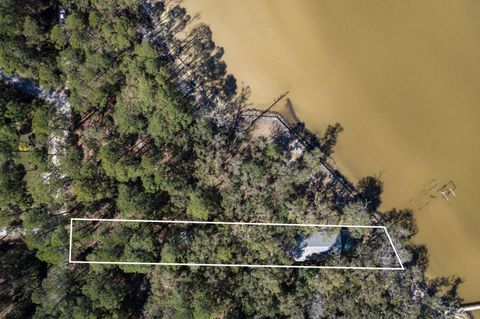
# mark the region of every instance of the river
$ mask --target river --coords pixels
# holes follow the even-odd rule
[[[380,175],[385,185],[382,209],[411,207],[415,209],[420,231],[414,241],[427,244],[430,255],[429,275],[458,275],[466,279],[459,292],[468,301],[480,301],[480,183],[480,146],[477,140],[480,136],[480,2],[475,0],[440,1],[322,0],[261,0],[226,1],[222,0],[188,0],[184,2],[190,13],[200,12],[202,21],[211,26],[216,43],[225,48],[225,59],[232,74],[252,89],[252,102],[257,106],[264,107],[286,90],[298,116],[313,131],[320,132],[329,123],[339,122],[345,127],[333,156],[336,164],[353,182],[366,175]],[[436,191],[451,179],[457,187],[447,200]]]

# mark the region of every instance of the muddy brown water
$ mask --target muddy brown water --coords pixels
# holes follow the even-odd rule
[[[415,208],[420,230],[415,241],[427,244],[430,254],[429,273],[433,275],[458,275],[466,279],[460,291],[466,301],[480,300],[480,142],[480,2],[463,0],[451,1],[423,0],[389,1],[371,0],[367,1],[267,0],[226,1],[222,0],[186,0],[185,4],[191,13],[201,13],[201,20],[212,27],[215,42],[226,49],[225,58],[230,72],[252,89],[252,102],[257,106],[265,107],[284,91],[290,91],[289,97],[299,117],[311,130],[319,132],[329,123],[340,122],[345,128],[333,157],[338,167],[353,181],[365,175],[381,175],[385,185],[383,209],[408,207]],[[448,202],[436,190],[451,179],[456,184],[455,197],[451,194]]]

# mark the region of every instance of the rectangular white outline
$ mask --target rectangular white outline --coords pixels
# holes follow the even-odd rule
[[[69,263],[78,264],[103,264],[126,265],[149,265],[172,266],[193,266],[216,267],[237,267],[260,268],[291,268],[314,269],[343,269],[366,270],[403,270],[405,269],[386,227],[382,226],[351,225],[343,224],[338,225],[318,224],[297,224],[275,223],[261,223],[239,222],[225,222],[193,221],[163,220],[146,220],[124,219],[108,219],[86,218],[70,218],[70,225],[69,250]],[[305,227],[316,227],[337,228],[341,227],[354,228],[359,228],[382,229],[384,230],[394,251],[400,267],[372,267],[350,266],[316,266],[308,265],[304,266],[296,265],[268,265],[246,264],[221,264],[199,263],[173,263],[151,262],[117,262],[95,261],[80,261],[72,260],[73,220],[84,221],[113,222],[159,223],[188,224],[234,225],[246,225],[269,226]]]

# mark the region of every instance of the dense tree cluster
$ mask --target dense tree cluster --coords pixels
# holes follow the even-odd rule
[[[0,226],[23,233],[20,238],[6,237],[1,245],[0,267],[16,269],[10,273],[0,275],[0,283],[7,282],[7,289],[2,289],[0,300],[10,317],[59,318],[373,318],[454,318],[460,300],[455,292],[460,280],[453,278],[428,279],[424,274],[428,263],[425,248],[413,245],[408,241],[417,231],[412,212],[400,209],[378,215],[382,184],[373,178],[362,179],[355,195],[339,205],[325,186],[330,177],[319,160],[331,154],[341,126],[333,125],[295,161],[288,150],[265,138],[252,139],[241,118],[248,90],[238,88],[234,77],[228,74],[222,58],[223,49],[215,46],[209,26],[191,23],[196,20],[174,1],[140,2],[133,0],[64,0],[59,3],[67,12],[66,20],[58,21],[58,3],[53,1],[4,1],[0,4],[0,67],[3,71],[35,79],[47,90],[52,87],[67,93],[74,112],[71,124],[57,117],[54,106],[22,95],[3,83],[0,92]],[[204,268],[200,267],[74,264],[68,264],[68,232],[71,217],[341,224],[381,224],[388,227],[405,266],[405,271],[357,271],[301,269]],[[291,229],[280,232],[274,228],[253,232],[243,229],[201,227],[102,223],[76,223],[72,259],[106,261],[182,262],[195,258],[212,262],[232,262],[293,264],[288,248],[298,231]],[[374,229],[363,233],[349,232],[351,247],[339,255],[331,254],[311,263],[334,264],[339,261],[366,265],[376,259],[380,265],[395,266],[388,244]],[[61,154],[59,165],[52,164],[49,145],[57,127],[69,130],[67,150]],[[28,161],[20,162],[19,150],[22,139],[27,141]],[[25,178],[25,170],[32,170],[33,178]]]
[[[28,250],[22,239],[25,220],[37,209],[34,200],[35,196],[27,190],[26,180],[38,177],[47,169],[48,158],[47,149],[45,143],[48,136],[48,117],[43,117],[43,112],[48,112],[49,105],[24,95],[2,82],[0,86],[0,219],[0,228],[3,232],[0,236],[0,282],[1,286],[0,299],[0,307],[2,316],[6,318],[18,318],[31,317],[35,311],[35,306],[32,302],[32,294],[40,285],[47,272],[47,264],[36,258],[34,250]]]

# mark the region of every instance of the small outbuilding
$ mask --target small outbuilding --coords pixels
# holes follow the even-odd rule
[[[65,9],[61,8],[59,11],[59,20],[61,24],[65,23],[66,18],[67,14]]]

